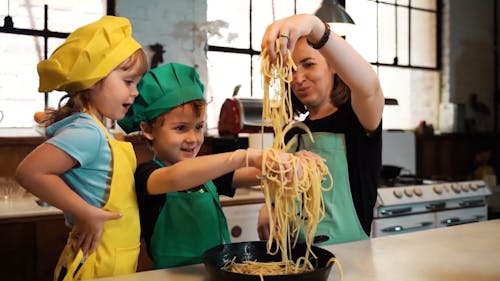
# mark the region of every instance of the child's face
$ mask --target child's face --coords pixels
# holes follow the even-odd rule
[[[137,85],[140,80],[141,76],[134,71],[118,68],[114,70],[103,79],[91,88],[90,101],[92,108],[92,112],[100,119],[106,117],[115,120],[119,120],[123,118],[138,95]]]
[[[177,107],[167,112],[151,127],[151,131],[148,137],[152,142],[157,156],[166,166],[171,165],[184,159],[196,157],[204,140],[204,123],[205,109],[202,110],[201,114],[197,115],[190,104],[186,104]],[[164,121],[161,123],[161,118]]]

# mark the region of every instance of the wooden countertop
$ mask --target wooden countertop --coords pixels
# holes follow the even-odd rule
[[[342,265],[345,281],[469,281],[500,281],[500,219],[411,233],[382,237],[361,241],[323,247],[336,255]],[[204,266],[199,264],[191,266],[142,272],[128,275],[97,279],[101,281],[161,281],[199,281],[206,280]],[[334,266],[328,281],[339,280],[337,270]]]

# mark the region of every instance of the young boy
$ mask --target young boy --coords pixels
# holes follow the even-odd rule
[[[196,157],[203,143],[206,106],[204,95],[204,88],[195,69],[185,65],[174,63],[169,63],[151,70],[145,74],[138,87],[139,95],[124,119],[118,123],[128,133],[140,130],[154,152],[154,160],[139,165],[135,173],[136,187],[140,212],[142,234],[147,244],[149,253],[154,263],[154,268],[165,268],[200,263],[202,254],[211,247],[230,241],[228,228],[219,200],[219,194],[234,196],[234,187],[258,185],[263,151],[257,150],[237,150],[232,152]],[[280,157],[287,159],[289,154],[278,152]]]

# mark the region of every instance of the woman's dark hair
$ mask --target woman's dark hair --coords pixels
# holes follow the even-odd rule
[[[344,82],[337,74],[334,74],[333,79],[334,81],[333,85],[334,85],[330,95],[330,100],[334,106],[338,107],[342,105],[349,100],[350,96],[350,90],[348,86]],[[293,111],[296,116],[306,113],[308,111],[305,105],[301,103],[295,95],[292,89],[292,97],[291,95],[292,103],[292,107]]]

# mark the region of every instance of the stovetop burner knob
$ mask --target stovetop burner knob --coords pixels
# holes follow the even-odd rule
[[[403,195],[404,194],[400,191],[402,190],[396,189],[393,191],[394,196],[397,198],[401,198]]]
[[[437,185],[433,187],[433,191],[437,194],[442,194],[443,190],[441,186],[437,186]]]
[[[471,183],[470,185],[470,189],[473,191],[477,191],[478,189],[478,185],[475,183]]]
[[[419,196],[419,197],[423,195],[423,192],[421,188],[419,187],[415,187],[413,191],[415,195]]]
[[[407,188],[407,189],[404,190],[404,194],[408,197],[412,197],[413,196],[413,192],[412,189]]]
[[[461,190],[457,184],[456,183],[452,183],[454,184],[451,184],[451,188],[454,192],[458,194],[459,192],[460,194]]]
[[[464,183],[465,184],[461,184],[461,190],[465,192],[469,192],[470,189],[468,184]]]

